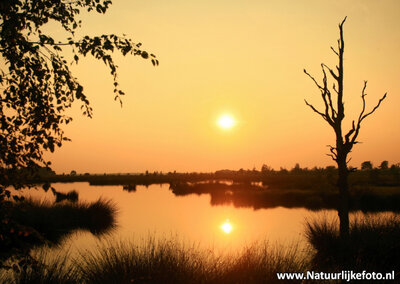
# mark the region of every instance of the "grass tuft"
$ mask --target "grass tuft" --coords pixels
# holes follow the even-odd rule
[[[390,272],[395,268],[400,266],[400,260],[397,255],[400,255],[400,215],[390,214],[376,216],[368,215],[355,215],[350,224],[350,233],[348,242],[343,242],[339,235],[338,218],[329,220],[327,218],[308,220],[306,224],[306,236],[310,244],[316,251],[312,261],[314,266],[320,269],[339,270],[343,269],[348,270],[364,270],[385,272],[386,271]]]
[[[15,284],[72,284],[81,283],[77,271],[71,264],[69,260],[69,255],[65,252],[54,255],[44,250],[36,251],[28,261],[33,262],[24,269],[4,270],[0,271],[0,283]]]

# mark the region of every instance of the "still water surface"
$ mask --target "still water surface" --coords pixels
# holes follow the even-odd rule
[[[315,212],[300,208],[296,209],[290,209],[281,207],[265,209],[236,208],[232,205],[225,205],[211,206],[210,201],[210,194],[201,195],[193,194],[185,196],[175,196],[169,188],[169,184],[142,186],[138,186],[135,192],[124,191],[122,186],[91,186],[87,183],[57,183],[52,185],[60,192],[66,193],[73,190],[79,191],[79,201],[94,202],[100,198],[112,200],[118,209],[117,220],[117,228],[105,238],[109,238],[113,240],[129,240],[133,239],[138,242],[151,236],[158,238],[165,238],[175,237],[185,242],[219,250],[235,250],[254,242],[267,240],[272,244],[278,243],[283,244],[304,243],[304,224],[306,218],[312,218],[322,214],[332,217],[338,215],[334,210]],[[62,243],[62,247],[71,251],[84,250],[95,246],[98,238],[87,232],[75,232]],[[46,193],[41,190],[30,189],[24,192],[25,196],[29,195],[35,198],[54,200],[54,196],[50,191]]]

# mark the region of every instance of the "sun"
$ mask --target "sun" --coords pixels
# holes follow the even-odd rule
[[[234,124],[236,124],[234,119],[233,116],[232,116],[228,114],[224,114],[220,116],[217,123],[218,123],[219,127],[223,129],[230,129],[236,125]]]
[[[221,226],[220,228],[227,234],[230,234],[233,229],[232,225],[230,223],[228,218]]]

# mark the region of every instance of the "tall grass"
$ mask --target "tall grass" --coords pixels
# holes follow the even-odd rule
[[[125,242],[103,242],[94,250],[81,252],[81,255],[69,264],[62,257],[56,258],[49,262],[45,255],[39,255],[38,263],[50,263],[46,265],[39,265],[34,269],[25,274],[13,274],[14,281],[10,282],[20,284],[27,283],[123,283],[272,283],[277,282],[276,272],[290,272],[305,271],[307,263],[299,255],[298,247],[290,247],[272,246],[267,243],[256,243],[234,253],[217,253],[214,249],[208,250],[195,245],[189,245],[175,239],[162,239],[148,238],[143,245],[137,245],[133,241]],[[43,275],[41,282],[34,282]]]
[[[0,283],[31,284],[71,284],[80,283],[80,279],[77,271],[71,263],[69,259],[69,255],[66,253],[59,253],[55,255],[51,254],[47,251],[43,250],[39,250],[32,254],[32,258],[26,260],[34,263],[27,266],[26,269],[17,269],[6,271],[7,270],[0,271]]]
[[[81,261],[78,265],[80,273],[86,283],[120,283],[146,283],[150,282],[155,283],[199,283],[201,279],[210,274],[208,270],[217,268],[208,266],[210,255],[205,254],[198,250],[194,246],[186,247],[178,242],[164,240],[160,242],[151,237],[144,245],[138,246],[131,242],[110,244],[112,243],[104,244],[95,252],[87,252],[81,255]]]
[[[316,251],[312,262],[315,267],[320,269],[339,270],[345,269],[377,271],[382,272],[395,270],[400,267],[400,232],[400,215],[389,214],[375,216],[371,215],[356,215],[352,218],[350,226],[350,233],[348,242],[343,242],[339,236],[339,227],[337,219],[330,219],[325,218],[310,220],[306,222],[306,236],[309,242]]]
[[[79,269],[85,283],[221,283],[267,283],[276,280],[276,272],[291,271],[304,271],[306,264],[304,260],[300,259],[297,248],[272,247],[266,243],[253,244],[235,253],[225,254],[217,253],[213,250],[200,249],[199,247],[185,245],[181,242],[173,240],[161,240],[149,239],[144,246],[137,246],[131,242],[104,246],[95,253],[86,253],[81,258]]]
[[[272,246],[266,242],[260,242],[244,248],[235,255],[232,256],[226,255],[223,264],[212,283],[274,283],[278,282],[276,274],[278,272],[304,272],[308,266],[308,260],[303,253],[301,253],[297,245],[287,247],[276,245],[277,246]],[[279,283],[285,283],[285,281],[279,281]],[[292,280],[291,283],[295,283],[297,282]]]

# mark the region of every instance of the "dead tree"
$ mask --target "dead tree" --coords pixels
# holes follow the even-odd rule
[[[339,59],[339,63],[335,71],[330,68],[322,62],[321,66],[323,75],[322,84],[318,83],[316,79],[305,70],[304,71],[307,76],[310,77],[320,91],[325,107],[323,111],[319,110],[305,100],[306,105],[310,107],[313,111],[319,115],[331,126],[335,133],[336,137],[336,146],[328,145],[330,152],[328,155],[338,164],[338,179],[337,184],[340,196],[338,207],[338,212],[340,223],[340,235],[344,240],[349,234],[349,199],[348,176],[350,172],[347,165],[348,161],[348,155],[351,151],[354,145],[358,143],[357,138],[359,134],[362,122],[377,110],[386,96],[386,92],[371,111],[366,112],[365,92],[368,81],[364,81],[364,85],[362,89],[361,97],[362,101],[362,109],[357,120],[353,120],[351,129],[347,133],[342,130],[342,122],[345,116],[343,97],[344,93],[343,82],[343,59],[344,49],[343,26],[345,18],[339,25],[340,36],[338,40],[338,48],[336,51],[332,46],[331,49]],[[328,88],[328,80],[327,73],[333,78],[333,83],[332,88]]]

